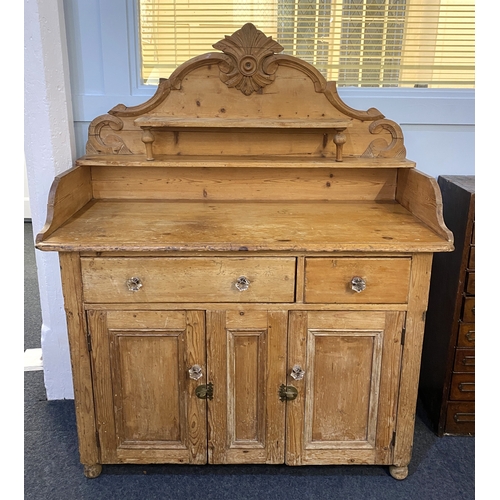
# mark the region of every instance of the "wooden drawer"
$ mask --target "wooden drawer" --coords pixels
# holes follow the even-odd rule
[[[475,298],[473,297],[466,297],[464,298],[463,307],[462,318],[463,322],[470,323],[474,323],[475,321]]]
[[[475,402],[449,402],[447,406],[445,425],[445,434],[468,435],[473,435],[475,432]]]
[[[88,303],[183,302],[294,302],[295,258],[199,258],[195,257],[175,258],[152,258],[134,257],[130,258],[81,258],[84,299]],[[131,291],[127,283],[132,278],[140,279],[140,288],[136,291]],[[247,289],[242,279],[242,284],[237,284],[239,277],[245,277],[249,283]]]
[[[458,347],[475,347],[475,325],[472,323],[460,323],[457,344]]]
[[[471,246],[469,255],[468,268],[471,270],[475,270],[475,246]]]
[[[475,372],[475,349],[469,349],[459,348],[455,350],[454,372]]]
[[[306,258],[305,279],[305,302],[310,303],[407,303],[411,263],[411,258]],[[357,276],[365,282],[365,289],[360,292],[353,291],[351,281]]]
[[[465,292],[470,295],[475,295],[475,272],[473,271],[467,271],[466,275],[466,279]]]
[[[450,390],[450,400],[469,400],[475,400],[475,373],[453,373],[452,378]]]

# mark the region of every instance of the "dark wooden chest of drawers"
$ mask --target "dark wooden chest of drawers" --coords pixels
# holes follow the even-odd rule
[[[433,261],[431,285],[424,341],[420,380],[419,397],[433,422],[437,435],[473,435],[475,431],[475,228],[475,176],[442,176],[437,179],[442,192],[443,202],[444,220],[455,236],[455,250],[447,254],[436,254]]]

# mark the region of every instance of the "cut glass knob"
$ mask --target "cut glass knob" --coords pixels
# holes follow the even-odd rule
[[[133,277],[127,280],[126,281],[126,285],[129,291],[138,291],[143,285],[141,279],[137,277]]]
[[[250,285],[250,281],[244,276],[242,276],[238,278],[235,283],[235,287],[240,291],[244,291],[248,289]]]
[[[352,290],[358,293],[362,292],[366,287],[366,283],[364,279],[360,277],[353,277],[351,281],[351,286]]]
[[[189,370],[189,377],[194,380],[196,380],[200,379],[203,375],[201,366],[194,364]]]
[[[292,378],[296,380],[300,380],[304,378],[305,372],[301,367],[300,365],[294,365],[290,374]]]

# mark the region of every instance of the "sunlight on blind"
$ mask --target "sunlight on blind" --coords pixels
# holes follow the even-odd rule
[[[316,66],[328,80],[336,80],[339,86],[385,87],[473,88],[475,84],[475,0],[254,0],[247,2],[240,0],[140,0],[140,32],[142,63],[142,77],[145,83],[156,85],[159,77],[167,77],[181,64],[191,58],[206,52],[212,52],[214,43],[250,22],[284,47],[283,53],[297,56]]]

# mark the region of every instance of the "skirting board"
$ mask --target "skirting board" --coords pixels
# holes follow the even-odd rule
[[[30,371],[43,370],[42,349],[40,348],[33,349],[28,349],[24,351],[24,371]]]

